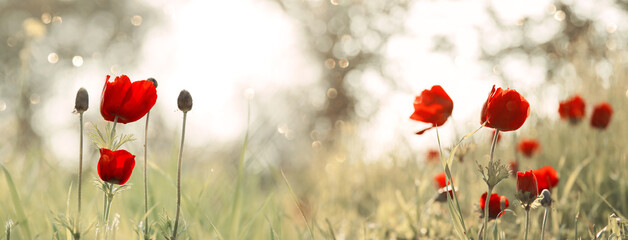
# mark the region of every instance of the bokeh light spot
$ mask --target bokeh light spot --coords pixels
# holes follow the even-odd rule
[[[4,101],[0,101],[0,112],[5,111],[7,107],[6,103]],[[628,96],[628,91],[627,94]]]
[[[336,61],[334,59],[330,58],[328,58],[325,62],[325,66],[329,69],[334,69],[336,65]]]
[[[72,59],[72,64],[76,67],[80,67],[82,66],[84,62],[83,63],[83,58],[80,56],[74,56]]]
[[[329,88],[327,92],[327,97],[331,99],[333,99],[337,97],[337,90],[334,88]]]
[[[52,16],[48,13],[43,13],[41,17],[42,22],[45,24],[50,24],[52,21]]]
[[[249,100],[254,98],[255,96],[255,90],[252,88],[247,88],[244,92],[244,97]]]
[[[59,58],[57,54],[53,52],[49,54],[48,53],[47,59],[49,63],[54,64],[58,62]]]
[[[136,15],[131,18],[131,24],[134,26],[140,26],[142,24],[143,20],[142,16]]]
[[[40,96],[36,94],[32,94],[34,95],[31,95],[29,99],[31,104],[33,104],[34,105],[39,103],[40,101]]]
[[[339,0],[330,0],[331,4],[334,5],[339,5],[340,4]]]
[[[563,21],[565,19],[566,15],[562,10],[558,10],[560,11],[556,11],[556,13],[554,15],[554,19],[556,19],[558,21]]]
[[[343,68],[347,68],[349,66],[349,62],[346,58],[342,58],[338,60],[338,63],[339,67]]]
[[[58,16],[56,16],[52,18],[52,23],[55,23],[62,24],[63,20],[62,21],[62,17]]]

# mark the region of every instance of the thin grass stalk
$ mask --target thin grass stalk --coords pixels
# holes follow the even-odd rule
[[[549,207],[545,207],[543,220],[542,224],[541,235],[541,240],[545,240],[544,239],[545,228],[548,216],[549,211]]]
[[[524,240],[527,240],[528,236],[529,224],[529,215],[530,209],[528,205],[526,208],[526,217],[524,237]]]
[[[148,129],[149,120],[150,110],[146,115],[145,133],[144,154],[144,166],[143,170],[144,190],[144,203],[145,207],[144,232],[144,238],[147,239],[149,229],[148,216],[148,199],[147,168],[148,163],[147,165],[148,160],[147,155],[147,151],[148,141],[147,143]]]
[[[80,134],[79,157],[79,164],[78,181],[78,185],[77,214],[75,227],[74,232],[75,239],[80,239],[80,230],[81,197],[82,175],[82,171],[83,149],[83,130],[84,126],[83,121],[83,112],[80,112],[79,118],[80,126]]]
[[[250,102],[248,103],[247,118],[247,126],[243,145],[240,156],[238,167],[238,175],[235,194],[234,198],[234,202],[231,214],[232,219],[231,226],[230,236],[234,237],[238,236],[239,222],[240,211],[241,203],[242,187],[243,181],[245,159],[245,155],[248,143],[249,130],[250,126]]]
[[[489,202],[492,192],[493,188],[492,186],[488,186],[487,196],[486,196],[484,208],[484,229],[487,229],[488,225],[489,213]],[[497,141],[499,134],[499,129],[496,129],[493,139],[490,152],[489,162],[489,166],[492,164],[493,160],[494,153],[497,142]],[[484,233],[482,237],[482,239],[486,239],[486,233]]]
[[[182,133],[180,149],[178,158],[177,177],[177,203],[175,219],[173,230],[173,234],[171,240],[176,240],[180,213],[181,197],[181,176],[182,156],[184,144],[185,132],[187,113],[185,110],[183,113],[183,118]]]

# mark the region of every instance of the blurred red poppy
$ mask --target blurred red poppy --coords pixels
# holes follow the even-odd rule
[[[447,184],[446,174],[444,173],[438,173],[434,178],[434,182],[435,180],[436,185],[439,189],[447,186],[450,184]]]
[[[531,204],[535,200],[538,195],[538,191],[537,182],[536,178],[532,170],[522,172],[517,172],[516,187],[517,191],[515,195],[519,200],[525,204]]]
[[[538,193],[539,192],[540,192],[544,189],[552,190],[550,189],[554,187],[558,184],[559,180],[556,170],[552,169],[554,168],[550,166],[546,166],[535,170],[533,170],[533,174],[534,174],[537,180]]]
[[[426,155],[426,158],[427,162],[439,162],[440,160],[440,154],[439,150],[434,149],[429,149]]]
[[[132,83],[126,74],[116,77],[114,81],[109,81],[110,77],[108,74],[103,89],[101,103],[101,114],[106,121],[114,121],[115,117],[118,116],[118,122],[126,124],[138,120],[148,113],[155,103],[157,98],[156,87],[151,81],[145,80],[136,81]]]
[[[538,141],[534,139],[527,139],[523,138],[519,143],[517,147],[517,150],[527,157],[531,157],[539,151],[540,151],[540,145]]]
[[[490,197],[489,202],[489,219],[497,219],[495,218],[500,217],[505,213],[501,212],[506,209],[509,205],[508,199],[504,196],[500,196],[496,193],[492,193]],[[484,211],[487,194],[486,192],[481,196],[480,201],[480,206],[483,214]]]
[[[452,113],[453,109],[453,102],[451,99],[440,85],[435,85],[429,90],[424,90],[420,96],[415,97],[414,106],[415,112],[410,117],[410,119],[427,123],[431,123],[433,127],[443,125]],[[419,131],[417,134],[421,134],[432,127]]]
[[[122,185],[126,183],[129,179],[131,175],[135,165],[135,156],[125,150],[112,151],[108,149],[102,148],[98,151],[100,151],[100,158],[97,167],[97,171],[99,176],[102,180],[110,183]]]
[[[567,119],[573,124],[580,122],[581,119],[585,117],[585,103],[583,99],[578,95],[574,95],[574,96],[559,103],[559,107],[558,111],[561,119]]]
[[[610,121],[611,117],[613,113],[613,110],[609,103],[605,102],[602,102],[594,107],[593,113],[591,119],[591,126],[600,129],[606,129]]]
[[[529,102],[516,91],[512,89],[507,89],[497,88],[496,90],[494,85],[486,101],[483,106],[481,113],[481,124],[486,123],[486,127],[494,128],[501,131],[511,131],[519,129],[526,120],[530,112]]]

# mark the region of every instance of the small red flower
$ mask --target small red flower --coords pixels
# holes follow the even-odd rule
[[[109,81],[110,77],[108,74],[103,89],[101,103],[101,114],[106,121],[114,121],[115,117],[118,116],[118,122],[126,124],[138,120],[148,113],[155,103],[157,98],[156,87],[151,81],[146,80],[136,81],[132,83],[126,74],[116,77],[114,81]]]
[[[135,156],[125,150],[112,151],[108,149],[102,148],[98,151],[100,151],[100,158],[97,167],[97,171],[99,176],[102,180],[110,183],[122,185],[126,183],[129,179],[131,175],[135,165]]]
[[[489,219],[497,219],[495,218],[500,217],[505,213],[501,212],[506,209],[509,205],[508,199],[504,196],[500,196],[496,193],[492,193],[490,197],[489,202]],[[480,201],[480,206],[483,213],[484,211],[487,194],[486,192],[481,196]]]
[[[439,151],[434,149],[429,149],[426,155],[426,158],[427,162],[439,162],[440,160],[440,153]]]
[[[494,128],[501,131],[511,131],[519,129],[523,124],[529,115],[530,111],[529,102],[516,91],[512,89],[508,89],[504,90],[500,88],[495,89],[494,85],[486,101],[483,106],[481,113],[481,124],[486,123],[486,127]]]
[[[559,107],[558,111],[561,119],[567,119],[573,124],[580,122],[581,119],[585,117],[585,103],[583,99],[578,95],[574,95],[574,96],[559,103]]]
[[[438,173],[434,178],[434,182],[435,180],[436,185],[439,189],[447,187],[449,184],[447,183],[446,174],[444,173]]]
[[[517,176],[516,183],[517,183],[516,188],[517,191],[515,195],[519,200],[525,204],[531,204],[535,200],[538,195],[538,190],[537,181],[535,176],[532,170],[522,172],[517,172]]]
[[[591,126],[600,129],[606,129],[610,121],[611,117],[613,113],[613,110],[609,103],[605,102],[602,102],[594,107],[593,113],[591,119]]]
[[[559,180],[556,170],[552,169],[554,168],[550,166],[546,166],[535,170],[533,170],[533,174],[534,174],[537,180],[537,182],[538,192],[542,192],[543,189],[547,189],[551,191],[551,188],[555,187],[558,184]]]
[[[452,113],[453,109],[453,102],[440,85],[435,85],[429,90],[424,90],[420,96],[415,97],[414,106],[415,112],[410,117],[410,119],[427,123],[431,123],[433,127],[443,125]],[[417,134],[421,134],[432,127],[419,131]]]
[[[540,145],[538,141],[534,139],[521,139],[517,147],[517,150],[527,157],[531,157],[539,151],[540,151]]]

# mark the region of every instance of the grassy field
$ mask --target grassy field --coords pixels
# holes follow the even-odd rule
[[[243,167],[239,174],[240,164],[255,161],[246,150],[252,147],[244,144],[241,159],[206,159],[197,148],[184,149],[182,181],[183,191],[182,217],[185,227],[183,237],[193,239],[457,239],[447,204],[433,201],[437,193],[433,177],[444,170],[439,162],[427,162],[422,153],[414,160],[391,152],[388,160],[365,163],[350,143],[341,141],[336,150],[306,151],[314,161],[294,167],[278,167],[270,164],[264,167]],[[550,239],[595,239],[599,232],[599,239],[627,239],[628,191],[627,129],[626,98],[623,94],[609,94],[608,100],[616,110],[606,131],[591,128],[587,118],[576,126],[564,121],[544,119],[529,120],[526,124],[534,124],[528,130],[504,133],[494,155],[504,163],[519,157],[519,171],[550,165],[558,171],[560,182],[552,191],[553,204],[551,208],[545,238]],[[0,216],[7,226],[2,238],[21,239],[73,239],[58,219],[76,215],[76,170],[52,165],[44,153],[34,152],[25,154],[4,156],[0,185]],[[452,172],[462,215],[470,238],[476,239],[483,220],[479,216],[479,197],[487,189],[480,176],[476,162],[484,166],[488,160],[490,129],[482,129],[463,142],[454,162]],[[164,239],[164,231],[159,230],[174,217],[176,167],[179,133],[172,133],[172,146],[150,147],[149,187],[151,211],[148,217],[156,239]],[[114,227],[110,239],[139,239],[138,226],[144,214],[142,178],[143,155],[137,154],[135,170],[128,184],[130,188],[116,197],[111,210]],[[86,143],[83,185],[82,239],[102,239],[102,193],[91,183],[98,178],[96,171],[97,149]],[[515,178],[511,177],[498,184],[494,191],[510,199],[510,212],[489,224],[489,239],[523,239],[525,213],[515,198]],[[519,137],[533,137],[541,143],[541,152],[530,159],[515,155],[515,145]],[[542,207],[531,210],[530,239],[540,239],[543,211]],[[448,157],[451,146],[443,146],[444,156]],[[133,144],[140,146],[144,140],[139,137]]]

